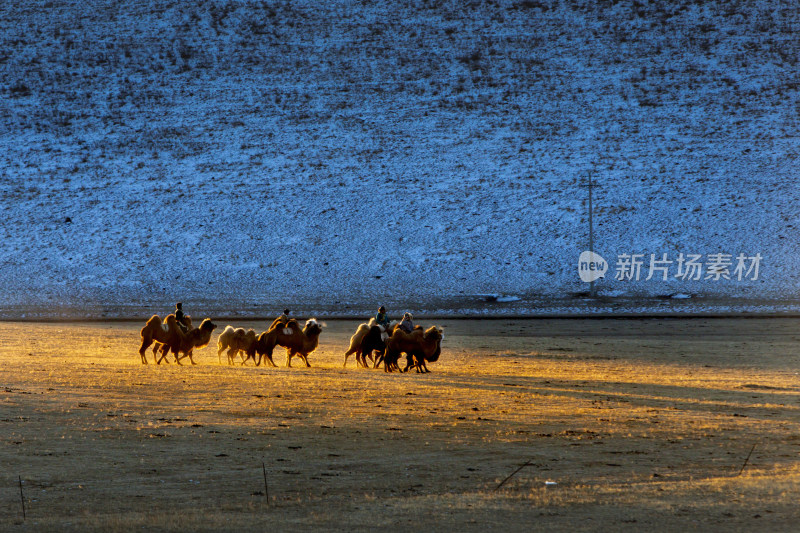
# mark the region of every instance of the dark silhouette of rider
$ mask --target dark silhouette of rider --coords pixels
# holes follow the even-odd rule
[[[378,311],[377,315],[375,317],[376,324],[381,326],[387,329],[390,323],[390,320],[387,314],[384,306],[381,306]]]
[[[403,316],[402,322],[400,323],[399,327],[407,333],[411,333],[414,329],[413,318],[412,313],[406,312]]]
[[[177,322],[183,333],[188,333],[188,325],[186,321],[186,316],[182,309],[182,302],[176,303],[176,308],[174,314]]]

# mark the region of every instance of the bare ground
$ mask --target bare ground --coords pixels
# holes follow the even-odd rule
[[[342,366],[343,354],[356,321],[330,321],[309,368],[220,367],[214,343],[196,355],[199,366],[141,364],[137,352],[139,323],[0,323],[0,531],[169,530],[486,530],[759,530],[788,531],[796,528],[800,477],[800,393],[797,321],[788,319],[446,321],[443,356],[428,375],[387,373]],[[22,519],[18,475],[22,478],[27,517]],[[235,325],[262,329],[267,325],[243,322]]]

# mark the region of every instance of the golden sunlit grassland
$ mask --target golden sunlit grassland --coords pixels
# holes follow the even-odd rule
[[[341,366],[354,321],[329,321],[308,368],[220,367],[214,343],[196,354],[197,366],[141,364],[137,351],[139,323],[76,324],[0,323],[0,530],[357,530],[559,530],[582,531],[647,530],[794,530],[800,517],[800,356],[800,322],[789,319],[439,321],[446,329],[442,358],[428,375],[387,373]],[[23,480],[27,519],[22,521],[18,476]],[[511,472],[528,463],[498,490],[494,490]],[[235,323],[263,330],[266,323]],[[283,366],[284,355],[276,352],[275,362]],[[263,463],[270,493],[265,493]]]

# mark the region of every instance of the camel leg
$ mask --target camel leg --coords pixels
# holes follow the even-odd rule
[[[402,371],[402,372],[406,372],[415,365],[413,361],[413,357],[411,354],[407,354],[406,359],[407,365]]]
[[[158,349],[160,352],[161,356],[157,358],[157,364],[159,364],[160,365],[162,361],[165,361],[169,365],[169,361],[165,359],[169,351],[169,347],[167,345],[163,344],[158,347]],[[154,347],[154,359],[156,356],[156,350]]]
[[[158,342],[155,342],[152,349],[154,360],[157,364],[160,364],[160,361],[158,359],[158,351],[164,347],[164,345]]]
[[[152,339],[148,339],[144,338],[142,340],[142,344],[139,350],[139,351],[141,358],[143,364],[147,364],[147,360],[145,352],[152,342]]]
[[[265,354],[259,354],[258,357],[257,361],[256,366],[260,366],[261,362],[263,361],[265,366],[269,365],[273,367],[277,366],[272,359],[272,358]]]
[[[234,364],[235,357],[237,353],[237,349],[236,351],[232,345],[228,350],[227,353],[227,358],[229,366]]]
[[[399,373],[400,369],[399,364],[399,359],[402,354],[403,353],[397,353],[392,356],[390,364],[390,372],[397,370]]]
[[[378,350],[374,355],[374,359],[372,361],[374,366],[372,367],[377,367],[377,364],[378,366],[380,360],[382,360],[385,354],[385,345],[382,350]]]
[[[197,364],[193,359],[193,350],[189,350],[188,354],[187,355],[189,358],[192,365],[197,365]]]
[[[353,349],[349,349],[344,355],[344,363],[343,368],[346,368],[346,364],[349,356],[356,352],[357,351]],[[356,361],[358,361],[358,354],[356,354]]]
[[[392,365],[391,361],[395,354],[392,352],[387,352],[383,358],[384,370],[386,372],[392,372]]]
[[[271,367],[277,367],[273,359],[273,352],[275,346],[267,344],[263,351],[257,347],[256,352],[258,355],[258,359],[257,366],[260,366],[262,359],[265,359],[265,366],[268,361]]]
[[[307,355],[302,353],[303,352],[299,352],[295,355],[298,355],[305,363],[307,367],[310,367],[311,366],[307,358]]]

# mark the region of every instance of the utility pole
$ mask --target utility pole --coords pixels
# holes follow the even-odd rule
[[[592,198],[592,172],[590,169],[588,177],[588,212],[589,234],[589,251],[594,253],[593,244],[593,221]],[[590,297],[594,298],[595,296],[594,279],[590,283]]]

